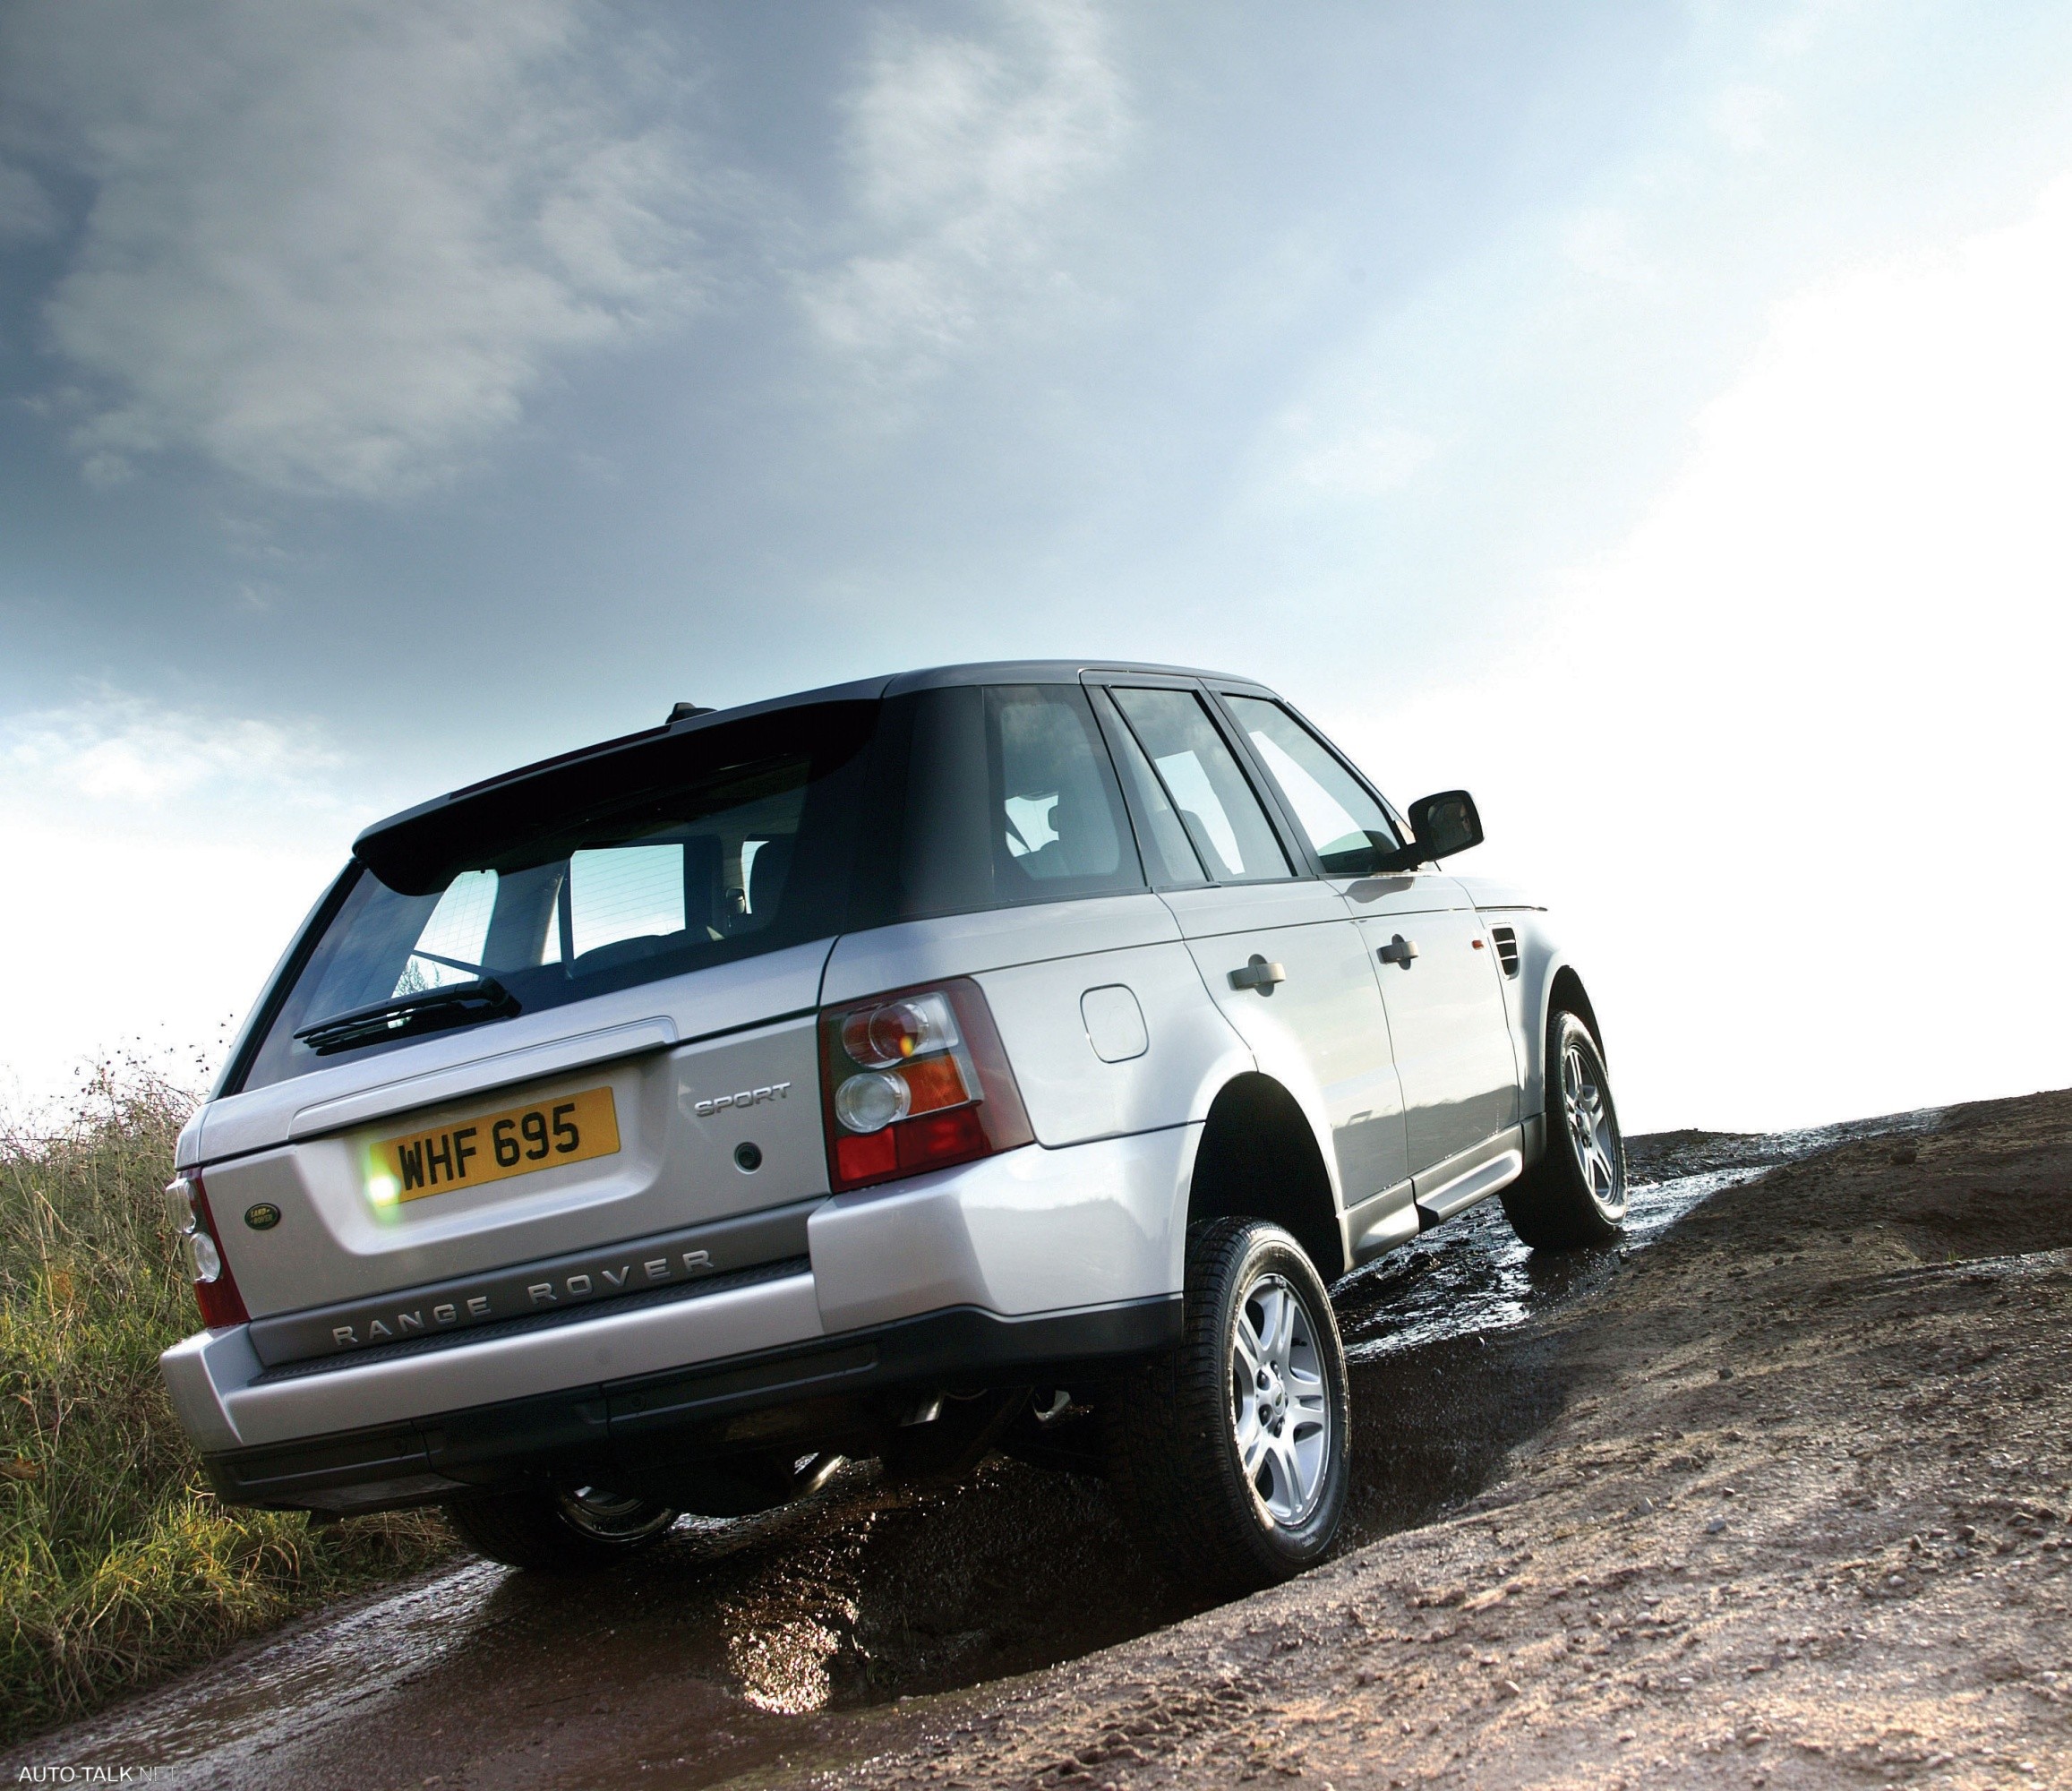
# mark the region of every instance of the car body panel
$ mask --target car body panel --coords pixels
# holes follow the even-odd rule
[[[971,1165],[835,1197],[815,1212],[808,1224],[820,1314],[829,1333],[952,1306],[971,1305],[1007,1316],[1098,1306],[1177,1292],[1181,1285],[1185,1254],[1186,1186],[1201,1127],[1182,1125],[1056,1152],[1029,1145]]]
[[[1409,1170],[1421,1174],[1518,1121],[1519,1071],[1499,965],[1484,921],[1453,878],[1428,874],[1352,881],[1346,891],[1387,1012],[1405,1109]],[[1380,954],[1400,938],[1417,948],[1408,961],[1383,962]]]
[[[1146,893],[1037,904],[907,921],[842,936],[827,958],[821,1000],[831,1007],[931,981],[1178,940],[1181,933],[1169,910],[1153,895]]]
[[[1365,965],[1359,936],[1330,886],[1314,878],[1166,892],[1211,998],[1254,1053],[1261,1070],[1283,1084],[1309,1116],[1341,1205],[1356,1203],[1400,1182],[1407,1173],[1402,1103],[1378,990]],[[1287,980],[1262,990],[1233,987],[1230,978],[1256,957],[1284,968]]]
[[[501,1086],[210,1167],[206,1181],[224,1245],[253,1316],[372,1295],[791,1202],[827,1191],[813,1019],[803,1017],[512,1086]],[[618,1153],[405,1201],[381,1201],[372,1192],[373,1149],[385,1137],[462,1125],[492,1109],[554,1103],[596,1086],[612,1090],[620,1139]],[[259,1232],[236,1219],[261,1202],[278,1209],[279,1220]],[[733,1153],[745,1142],[758,1146],[759,1168],[744,1173]]]
[[[1534,1139],[1544,1108],[1545,1046],[1555,980],[1565,969],[1575,974],[1545,905],[1532,901],[1528,891],[1506,880],[1465,875],[1457,879],[1474,902],[1486,926],[1509,928],[1517,947],[1516,971],[1503,978],[1505,1000],[1519,1069],[1521,1116],[1528,1133],[1528,1161],[1535,1161],[1537,1153]],[[1602,1034],[1596,1041],[1608,1065],[1611,1057]]]
[[[1204,999],[1201,979],[1188,947],[1177,941],[986,972],[977,978],[997,1026],[1039,1144],[1052,1147],[1203,1120],[1217,1091],[1233,1076],[1254,1067],[1252,1053],[1220,1013]],[[1127,1015],[1134,1012],[1138,1035],[1121,1042],[1132,1054],[1104,1058],[1088,1022],[1090,996]]]

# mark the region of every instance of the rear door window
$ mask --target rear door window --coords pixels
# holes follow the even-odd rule
[[[1139,842],[1152,881],[1158,888],[1198,886],[1209,880],[1186,827],[1146,754],[1123,720],[1109,691],[1098,688],[1091,693],[1139,823]]]
[[[1150,761],[1194,851],[1212,880],[1220,883],[1285,878],[1293,875],[1287,856],[1256,795],[1198,695],[1184,690],[1115,687],[1110,693]]]

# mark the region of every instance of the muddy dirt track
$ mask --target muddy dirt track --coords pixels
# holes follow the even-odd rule
[[[1299,1778],[1338,1786],[2072,1784],[2072,1094],[2055,1094],[1784,1141],[1664,1136],[1635,1152],[1647,1177],[1627,1249],[1532,1262],[1486,1210],[1336,1290],[1355,1372],[1355,1533],[1341,1556],[1289,1588],[1203,1613],[1136,1560],[1098,1484],[997,1461],[951,1494],[899,1492],[859,1469],[807,1507],[750,1522],[690,1528],[607,1581],[558,1586],[470,1564],[318,1619],[24,1750],[3,1765],[164,1765],[157,1784],[457,1787],[729,1784],[1152,1786]],[[1751,1179],[1765,1154],[1799,1159]]]

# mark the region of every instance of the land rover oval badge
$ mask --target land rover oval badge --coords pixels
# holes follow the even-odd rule
[[[269,1230],[278,1224],[281,1217],[281,1212],[278,1205],[269,1203],[259,1203],[248,1208],[244,1215],[246,1225],[256,1230]]]

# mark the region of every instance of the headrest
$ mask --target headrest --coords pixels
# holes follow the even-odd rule
[[[790,836],[766,840],[755,853],[749,870],[747,891],[750,913],[766,920],[774,913],[782,897],[793,852],[794,839]]]

